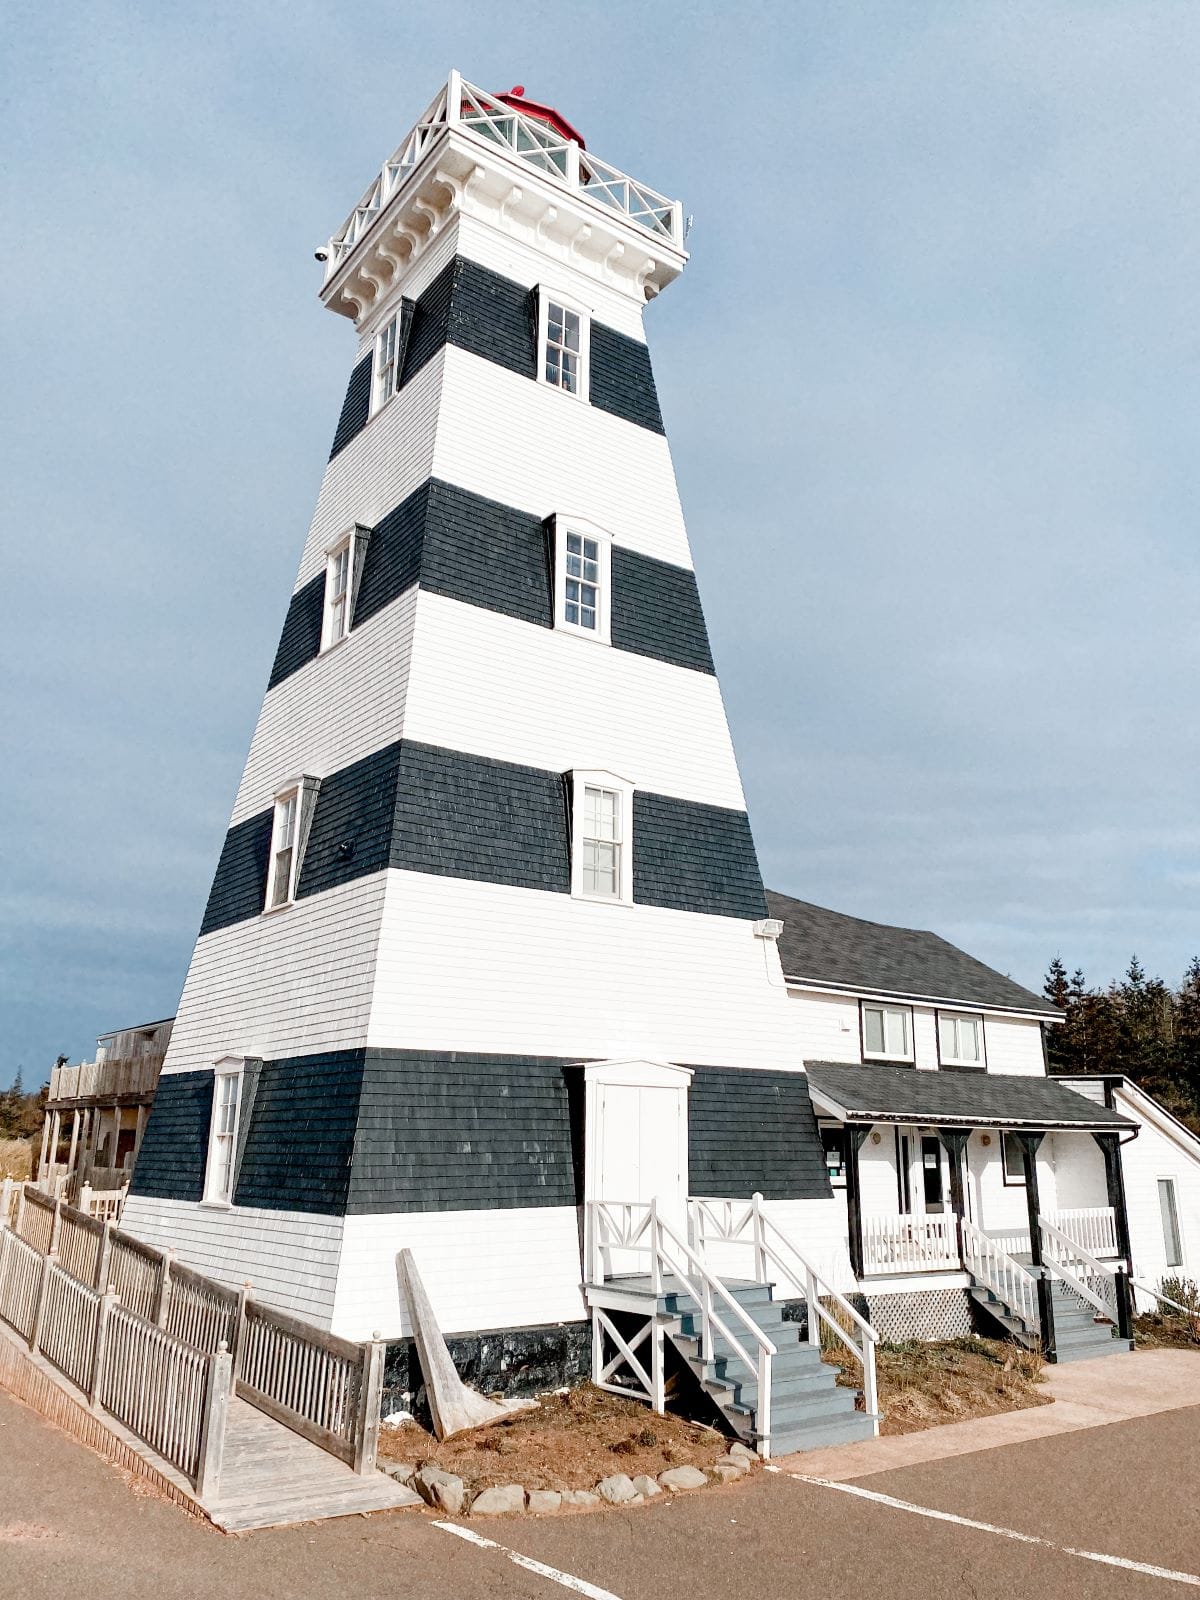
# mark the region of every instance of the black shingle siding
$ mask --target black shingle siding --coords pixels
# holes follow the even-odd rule
[[[659,434],[665,433],[647,345],[593,320],[590,330],[590,400],[592,405]]]
[[[536,293],[462,256],[454,262],[455,278],[447,328],[449,343],[530,379],[536,376]]]
[[[202,1200],[212,1105],[214,1074],[209,1070],[161,1075],[131,1180],[130,1193],[149,1198],[197,1201]]]
[[[350,1186],[365,1052],[359,1049],[264,1062],[260,1071],[234,1197],[235,1205],[343,1216]]]
[[[390,861],[391,867],[498,884],[567,893],[571,887],[565,787],[562,775],[404,740],[395,800],[395,822]]]
[[[446,343],[458,258],[443,269],[414,303],[400,382],[401,387],[408,383]]]
[[[758,1191],[767,1199],[825,1199],[832,1194],[806,1077],[799,1073],[700,1067],[695,1068],[689,1095],[689,1188],[693,1194],[746,1199]]]
[[[398,741],[322,779],[319,789],[296,892],[297,900],[382,870],[388,865],[393,833],[398,771],[401,759],[401,746]]]
[[[571,1206],[579,1203],[567,1085],[569,1070],[561,1059],[373,1049],[367,1051],[347,1212],[351,1214]]]
[[[694,572],[615,545],[611,553],[611,642],[614,647],[711,674],[715,672]]]
[[[765,896],[746,812],[642,792],[634,792],[633,894],[635,902],[686,911],[749,919],[766,917]]]
[[[320,652],[326,574],[322,572],[293,594],[268,683],[268,689],[273,688]]]
[[[273,822],[273,808],[231,827],[226,836],[200,929],[201,936],[259,914],[264,906]]]
[[[361,578],[352,616],[352,626],[357,627],[413,586],[420,576],[424,536],[431,482],[427,481],[384,517],[372,530],[366,548]]]
[[[372,369],[372,356],[370,352],[356,364],[351,374],[330,453],[331,461],[363,428],[369,419]]]
[[[429,499],[420,582],[424,589],[545,627],[553,626],[553,614],[545,528],[539,518],[434,479],[429,486]]]

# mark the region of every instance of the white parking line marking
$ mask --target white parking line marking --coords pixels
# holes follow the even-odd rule
[[[522,1568],[548,1579],[577,1594],[585,1596],[590,1600],[621,1600],[618,1596],[571,1574],[564,1572],[509,1549],[463,1526],[447,1522],[434,1522],[433,1526],[457,1536],[482,1548],[497,1551]]]
[[[851,1483],[827,1480],[796,1473],[785,1473],[796,1481],[844,1493],[929,1519],[953,1524],[1025,1544],[1043,1547],[1081,1559],[1127,1570],[1190,1586],[1200,1587],[1200,1576],[1107,1554],[1061,1545],[1047,1539],[978,1520],[910,1503],[886,1494]],[[767,1467],[772,1471],[783,1474],[783,1468]]]

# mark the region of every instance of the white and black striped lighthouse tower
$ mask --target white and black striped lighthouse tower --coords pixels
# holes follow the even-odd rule
[[[356,1337],[405,1331],[392,1262],[410,1245],[446,1330],[530,1327],[584,1320],[579,1216],[585,1198],[648,1198],[678,1208],[688,1193],[747,1195],[759,1189],[781,1204],[832,1206],[701,607],[643,330],[643,309],[685,266],[681,208],[595,157],[561,115],[513,93],[493,98],[453,75],[328,246],[322,300],[356,327],[359,348],[259,719],[192,960],[127,1208],[125,1225],[201,1269]]]

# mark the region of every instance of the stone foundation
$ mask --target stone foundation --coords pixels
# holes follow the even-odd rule
[[[528,1396],[581,1382],[590,1376],[591,1346],[591,1321],[453,1335],[446,1340],[455,1367],[463,1381],[485,1395]],[[419,1358],[412,1338],[388,1344],[385,1361],[382,1416],[398,1410],[408,1410],[427,1428],[431,1420]]]

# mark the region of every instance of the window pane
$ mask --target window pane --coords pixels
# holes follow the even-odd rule
[[[292,850],[288,847],[277,852],[275,859],[275,870],[272,901],[272,905],[281,905],[289,899]]]
[[[1004,1170],[1006,1178],[1011,1182],[1024,1183],[1024,1163],[1020,1145],[1010,1134],[1004,1133],[1002,1137]]]
[[[880,1008],[864,1007],[864,1037],[866,1051],[873,1053],[884,1053],[884,1043],[883,1013]]]
[[[980,1025],[977,1019],[958,1019],[958,1058],[966,1061],[977,1062],[981,1059]]]
[[[891,1055],[905,1056],[909,1053],[908,1042],[908,1012],[901,1010],[889,1009],[884,1012],[886,1027],[886,1052]]]
[[[1158,1188],[1165,1249],[1166,1264],[1169,1268],[1182,1266],[1182,1248],[1177,1209],[1175,1180],[1169,1179],[1158,1179]]]

